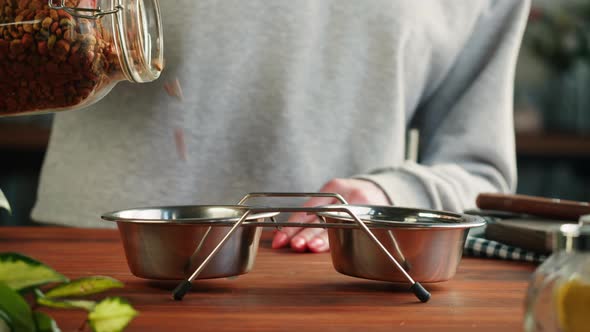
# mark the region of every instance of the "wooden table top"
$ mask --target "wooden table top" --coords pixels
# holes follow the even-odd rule
[[[117,230],[94,230],[45,227],[33,228],[18,228],[0,227],[0,252],[12,251],[25,254],[42,261],[70,278],[94,275],[105,275],[117,278],[126,284],[125,288],[112,291],[104,295],[123,296],[141,313],[132,322],[126,331],[306,331],[504,331],[521,331],[524,299],[528,279],[535,265],[486,259],[463,258],[456,276],[450,281],[425,286],[433,295],[428,303],[419,303],[414,295],[393,284],[353,278],[340,274],[333,269],[329,254],[299,254],[286,250],[270,250],[270,234],[264,233],[253,271],[234,279],[201,280],[194,283],[193,290],[180,302],[172,300],[171,291],[177,283],[159,283],[134,277],[128,269]],[[84,311],[44,310],[54,317],[63,331],[76,331],[84,320]]]

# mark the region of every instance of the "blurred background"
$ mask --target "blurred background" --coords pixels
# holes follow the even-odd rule
[[[590,202],[590,0],[534,0],[518,63],[515,84],[515,120],[519,174],[518,193]],[[38,178],[49,136],[52,116],[42,115],[4,119],[0,119],[0,186],[11,203],[13,210],[12,215],[0,210],[0,225],[31,225],[29,214],[35,200]]]
[[[515,120],[519,174],[518,193],[584,201],[590,201],[590,22],[590,0],[534,0],[523,42],[518,63],[515,85]]]

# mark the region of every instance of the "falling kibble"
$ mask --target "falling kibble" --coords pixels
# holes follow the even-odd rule
[[[172,97],[178,98],[181,101],[185,100],[184,99],[182,88],[178,79],[174,79],[176,80],[165,82],[164,84],[164,88],[168,94]]]
[[[181,160],[186,161],[187,159],[187,151],[184,136],[184,132],[182,128],[176,128],[174,134],[175,138],[175,142],[178,155]]]

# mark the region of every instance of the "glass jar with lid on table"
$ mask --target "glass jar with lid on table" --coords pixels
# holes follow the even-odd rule
[[[562,224],[554,234],[553,242],[554,252],[534,273],[529,285],[526,302],[524,327],[526,332],[556,331],[571,332],[581,332],[590,331],[590,215],[582,216],[578,224]]]

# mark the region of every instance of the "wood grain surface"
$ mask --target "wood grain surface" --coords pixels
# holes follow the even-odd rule
[[[94,275],[108,275],[125,282],[126,287],[106,294],[127,298],[141,314],[132,322],[126,331],[388,331],[521,331],[524,298],[528,279],[535,266],[528,264],[485,259],[464,258],[455,277],[449,282],[425,285],[433,294],[430,302],[423,304],[399,285],[354,278],[339,274],[333,269],[329,254],[299,254],[284,250],[270,250],[270,234],[265,232],[253,271],[237,278],[198,281],[182,302],[176,302],[171,297],[171,289],[177,284],[149,281],[134,277],[128,270],[118,232],[114,230],[69,229],[48,227],[34,228],[16,228],[0,227],[0,251],[15,251],[29,255],[46,263],[71,278]],[[85,318],[84,311],[44,310],[55,318],[64,332],[77,330]]]

